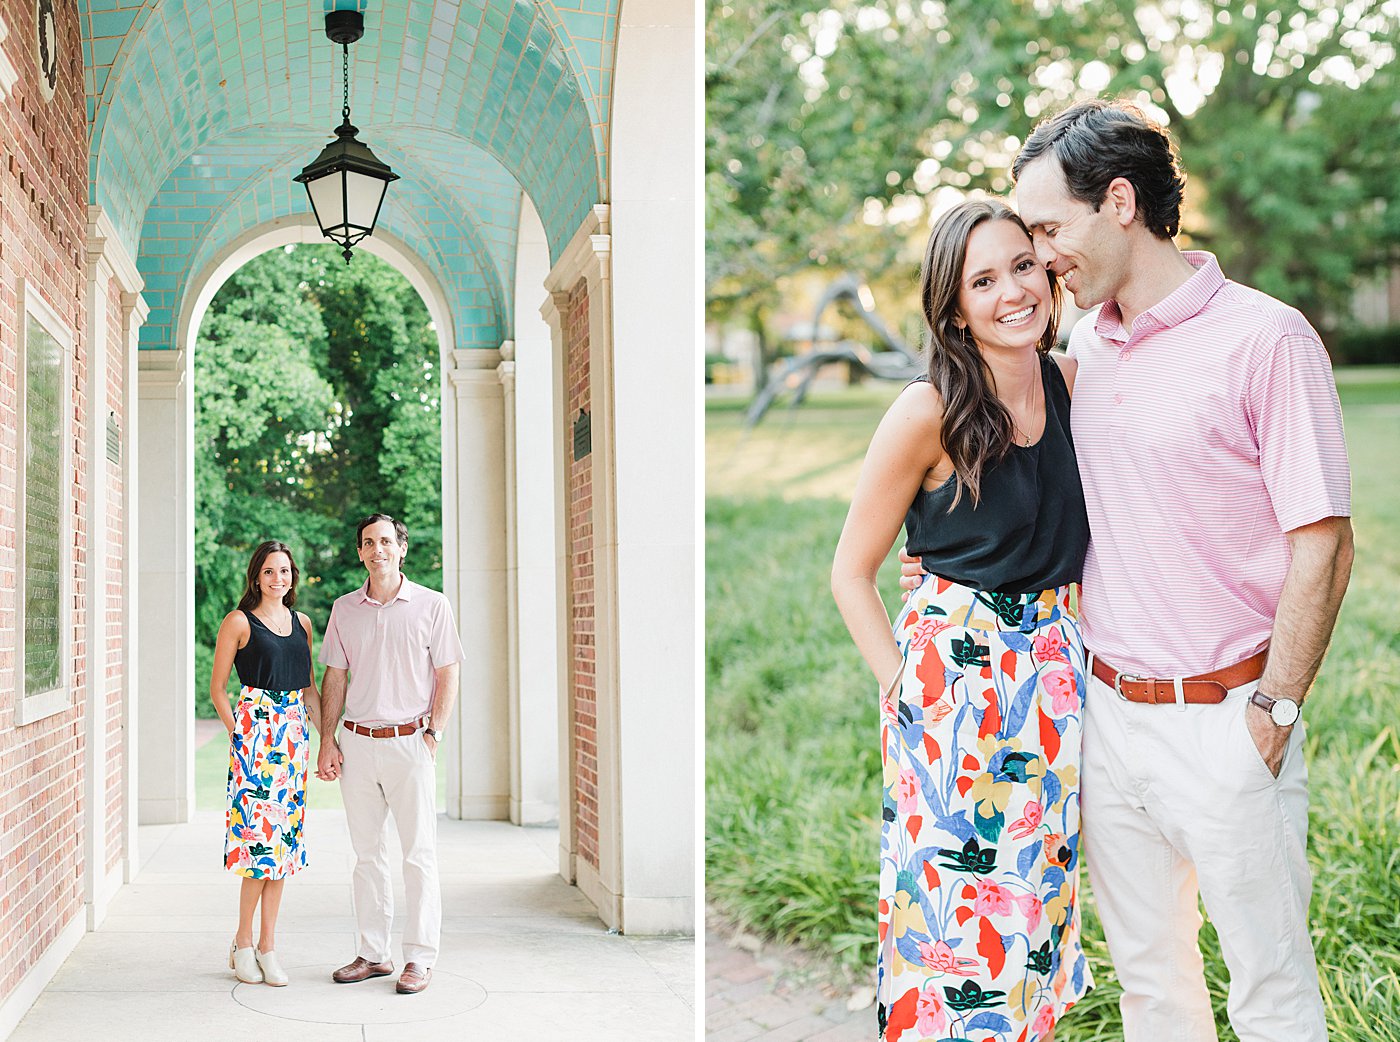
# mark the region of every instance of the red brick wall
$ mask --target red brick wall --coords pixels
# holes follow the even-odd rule
[[[581,280],[570,293],[565,316],[567,424],[565,453],[569,461],[566,516],[569,546],[569,621],[568,640],[574,721],[575,805],[573,809],[573,832],[577,855],[590,865],[598,868],[598,799],[595,646],[594,555],[591,473],[593,458],[573,459],[573,425],[582,409],[592,413],[589,389],[589,305],[586,282]]]
[[[0,106],[0,953],[0,1000],[7,996],[70,921],[82,913],[82,819],[85,653],[84,609],[89,591],[85,525],[89,462],[84,456],[87,428],[84,275],[87,188],[86,127],[78,17],[75,5],[56,4],[61,61],[56,97],[46,103],[40,94],[34,48],[34,4],[6,2],[2,9],[10,34],[2,46],[21,76]],[[15,726],[16,691],[22,686],[22,663],[17,662],[16,566],[18,469],[18,370],[20,343],[17,286],[22,277],[64,321],[76,345],[72,369],[72,471],[66,482],[73,528],[69,681],[72,707],[24,727]]]

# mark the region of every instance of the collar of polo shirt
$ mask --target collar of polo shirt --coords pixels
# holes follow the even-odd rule
[[[410,588],[413,584],[401,572],[401,581],[397,592],[392,601],[402,600],[406,601],[411,600],[411,593]],[[360,597],[360,603],[381,604],[369,596],[370,583],[367,579],[359,591]]]

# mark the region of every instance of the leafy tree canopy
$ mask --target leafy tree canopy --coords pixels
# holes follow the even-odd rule
[[[707,26],[707,307],[714,320],[761,317],[786,291],[784,280],[812,265],[858,271],[913,308],[913,269],[930,214],[947,206],[949,191],[1010,191],[1009,163],[1035,122],[1080,98],[1107,95],[1135,100],[1176,135],[1189,179],[1183,243],[1216,251],[1229,275],[1297,305],[1323,330],[1338,326],[1355,282],[1393,262],[1400,233],[1400,181],[1392,168],[1400,141],[1400,90],[1394,57],[1400,38],[1400,11],[1383,0],[1161,0],[1157,2],[1016,0],[784,0],[761,4],[709,0]]]
[[[417,582],[441,590],[441,453],[438,345],[425,305],[406,280],[388,265],[363,252],[347,267],[332,246],[302,246],[265,252],[235,273],[217,292],[201,328],[195,353],[196,617],[201,698],[207,685],[209,652],[222,617],[237,604],[251,551],[265,539],[280,539],[293,548],[301,574],[297,607],[309,614],[320,634],[334,598],[363,583],[365,574],[353,547],[357,519],[376,511],[388,512],[409,525],[410,547],[404,570]]]

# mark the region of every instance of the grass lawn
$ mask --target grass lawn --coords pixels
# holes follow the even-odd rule
[[[707,756],[707,892],[711,905],[746,929],[799,944],[831,959],[834,968],[873,981],[879,814],[878,716],[873,687],[829,597],[829,563],[866,442],[897,387],[881,385],[814,397],[798,410],[775,409],[753,432],[742,430],[743,402],[717,401],[707,409]],[[1316,881],[1310,921],[1319,960],[1332,1042],[1400,1042],[1400,629],[1393,600],[1400,585],[1400,368],[1367,368],[1337,374],[1352,458],[1358,560],[1331,650],[1307,708],[1312,805],[1310,849]],[[1057,1033],[1058,1042],[1108,1042],[1119,1039],[1117,989],[1084,875],[1085,939],[1098,985]],[[1222,1040],[1234,1040],[1224,1013],[1226,975],[1209,922],[1201,935]],[[890,562],[881,574],[887,605],[898,603],[897,568]],[[1267,866],[1241,866],[1241,871],[1268,872]]]

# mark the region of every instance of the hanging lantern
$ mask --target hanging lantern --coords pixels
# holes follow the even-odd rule
[[[340,245],[348,265],[354,245],[373,232],[389,182],[398,179],[389,166],[378,160],[368,146],[356,138],[358,130],[350,121],[348,66],[348,46],[364,35],[363,15],[357,10],[339,10],[326,13],[326,35],[342,48],[343,103],[341,124],[335,131],[336,137],[294,180],[305,185],[313,211],[323,235]]]

